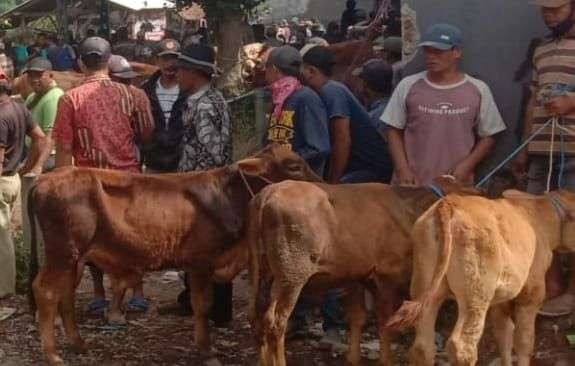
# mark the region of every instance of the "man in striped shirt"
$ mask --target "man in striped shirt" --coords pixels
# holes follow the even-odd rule
[[[575,8],[573,0],[536,0],[535,3],[541,7],[543,19],[553,33],[535,50],[533,62],[533,79],[531,89],[532,95],[527,108],[523,133],[525,139],[538,130],[551,119],[557,117],[560,124],[570,128],[575,128]],[[561,130],[550,125],[532,141],[525,150],[521,152],[514,163],[513,169],[517,176],[528,176],[528,191],[533,194],[542,194],[547,190],[549,169],[552,174],[550,190],[559,188],[575,190],[575,138],[564,132],[564,143],[561,142]],[[556,255],[547,276],[547,295],[550,300],[542,307],[541,314],[549,316],[560,316],[570,314],[575,307],[575,256],[571,261],[571,275],[569,279],[567,291],[561,295],[564,288],[564,277],[559,260]],[[559,153],[562,149],[566,158],[563,164]],[[554,152],[554,160],[550,161],[550,150]]]
[[[156,62],[160,70],[141,86],[150,100],[155,123],[155,129],[152,140],[143,146],[143,154],[147,172],[156,173],[174,172],[177,168],[181,153],[181,141],[183,128],[182,121],[182,114],[187,98],[186,92],[180,90],[178,83],[176,63],[179,55],[180,46],[177,41],[170,39],[165,39],[158,46],[156,53]]]

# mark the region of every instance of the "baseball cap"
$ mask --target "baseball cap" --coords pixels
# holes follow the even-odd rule
[[[179,42],[173,39],[164,39],[159,43],[155,53],[158,56],[170,55],[179,56],[181,48]]]
[[[112,55],[108,61],[109,75],[124,79],[133,79],[142,75],[134,71],[131,65],[126,58],[118,55]]]
[[[459,47],[463,45],[463,35],[460,29],[453,25],[443,23],[445,24],[436,24],[432,26],[427,30],[418,46],[421,47],[431,47],[445,51],[449,50],[455,47]]]
[[[558,8],[568,4],[573,0],[535,0],[531,4],[536,5],[543,7],[552,8]]]
[[[84,57],[92,55],[99,56],[102,60],[106,61],[110,58],[111,54],[111,47],[110,43],[106,40],[100,37],[90,37],[81,42],[79,49],[79,53],[81,57]]]
[[[365,81],[377,91],[385,91],[390,89],[393,81],[393,70],[389,64],[382,60],[378,59],[371,59],[366,62],[360,67],[353,70],[352,74],[357,77],[358,77]]]
[[[32,71],[36,71],[41,72],[54,70],[52,64],[49,60],[42,57],[36,57],[29,61],[24,72]]]
[[[375,40],[373,48],[376,51],[384,50],[392,53],[402,54],[403,50],[403,41],[401,37],[392,36],[385,38],[381,37]]]
[[[291,46],[286,45],[273,49],[269,55],[267,63],[274,66],[281,71],[286,74],[291,76],[295,76],[299,75],[301,64],[302,66],[302,57],[297,49]]]

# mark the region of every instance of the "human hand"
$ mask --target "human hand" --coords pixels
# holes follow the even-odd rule
[[[470,185],[470,186],[474,184],[474,167],[470,166],[467,163],[463,162],[457,165],[454,169],[452,174],[456,179],[459,183],[466,185]]]
[[[415,175],[412,170],[408,167],[404,169],[397,169],[395,172],[395,182],[400,185],[405,186],[413,186],[417,185],[417,179]]]
[[[573,112],[575,109],[575,104],[572,97],[568,96],[559,96],[552,99],[545,103],[544,107],[547,111],[553,115],[558,116],[563,116]]]

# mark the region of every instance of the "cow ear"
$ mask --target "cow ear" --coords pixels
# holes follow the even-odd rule
[[[268,163],[264,159],[258,158],[250,158],[237,162],[237,166],[238,170],[239,170],[245,174],[255,176],[264,175],[268,170]]]

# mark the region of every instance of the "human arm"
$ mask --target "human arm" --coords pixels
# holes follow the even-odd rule
[[[336,185],[344,174],[348,164],[351,151],[351,145],[350,122],[349,118],[340,117],[336,117],[331,119],[330,123],[331,127],[332,147],[332,152],[330,165],[330,169],[328,177],[328,182]]]
[[[522,179],[526,174],[529,160],[528,155],[528,149],[529,148],[525,147],[518,153],[512,164],[511,169],[514,176],[518,179]],[[532,130],[533,122],[534,110],[536,102],[536,98],[533,94],[529,100],[526,110],[524,120],[522,138],[522,142],[526,140],[529,136]]]
[[[303,102],[297,109],[295,116],[295,133],[293,145],[294,151],[304,159],[309,162],[317,159],[326,157],[330,152],[330,138],[329,134],[327,116],[324,106],[320,99],[310,100],[312,98],[306,98]]]
[[[46,136],[42,130],[38,125],[34,125],[27,133],[31,140],[31,145],[30,152],[25,164],[19,172],[23,175],[31,172],[37,175],[41,174],[43,165],[50,153],[50,148]]]
[[[57,168],[73,165],[73,129],[74,109],[70,100],[65,96],[59,99],[57,116],[54,123],[54,127],[51,135],[52,135],[56,149],[55,166]]]
[[[464,184],[471,185],[474,183],[474,174],[477,167],[491,152],[495,144],[494,138],[490,136],[486,136],[479,139],[469,156],[464,159],[456,165],[452,173],[458,181]]]
[[[228,157],[226,153],[227,148],[231,143],[231,120],[225,103],[222,99],[221,103],[200,103],[195,114],[195,119],[191,122],[196,130],[196,134],[200,143],[204,146],[211,156],[214,162],[218,166],[226,165]],[[187,111],[188,119],[191,111]]]
[[[394,127],[390,125],[387,130],[387,139],[390,153],[394,164],[397,183],[401,185],[415,185],[418,183],[415,175],[409,166],[404,141],[404,130]]]
[[[148,97],[143,90],[134,87],[130,87],[134,98],[133,127],[139,142],[144,143],[148,142],[152,139],[155,125],[150,102]]]

